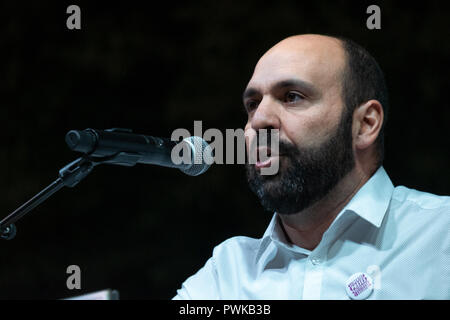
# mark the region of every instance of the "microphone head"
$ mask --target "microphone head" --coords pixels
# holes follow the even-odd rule
[[[193,136],[183,139],[190,147],[192,152],[191,161],[191,166],[185,168],[179,169],[183,172],[188,175],[195,176],[199,175],[207,171],[214,160],[212,149],[207,142],[203,139],[197,136]]]

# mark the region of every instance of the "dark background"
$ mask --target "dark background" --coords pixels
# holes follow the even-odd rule
[[[8,2],[0,5],[1,79],[1,96],[2,144],[0,154],[0,218],[4,217],[56,178],[58,170],[78,156],[67,148],[64,138],[67,131],[73,129],[122,127],[153,136],[169,137],[175,128],[185,128],[192,132],[194,120],[203,120],[203,129],[242,128],[247,120],[242,108],[241,95],[259,57],[275,43],[288,36],[301,33],[329,33],[349,37],[364,46],[375,56],[385,73],[390,93],[391,109],[387,128],[385,167],[394,183],[438,194],[450,194],[448,126],[450,115],[448,102],[449,44],[449,11],[443,7],[444,2],[370,2],[342,1],[314,2],[297,0],[270,4],[260,1],[188,1],[182,6],[168,0],[145,6],[144,1],[106,2]],[[262,210],[256,198],[247,187],[243,165],[217,165],[201,176],[190,178],[177,170],[141,165],[131,168],[104,165],[99,167],[74,189],[65,188],[19,221],[17,238],[0,242],[0,299],[57,299],[108,288],[119,289],[122,299],[170,299],[184,280],[198,270],[211,255],[213,247],[228,238],[237,235],[261,237],[272,215]],[[82,291],[66,289],[66,267],[72,264],[80,265],[82,273]],[[66,9],[71,3],[81,6],[82,30],[68,30]],[[381,30],[368,30],[366,9],[371,3],[381,6]]]

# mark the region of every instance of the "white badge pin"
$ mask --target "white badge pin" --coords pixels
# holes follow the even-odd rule
[[[372,293],[374,285],[371,277],[365,273],[360,272],[354,274],[347,280],[346,285],[346,290],[347,294],[351,299],[360,300],[366,299]]]

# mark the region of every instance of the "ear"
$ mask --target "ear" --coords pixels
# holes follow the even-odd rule
[[[354,111],[353,120],[354,145],[357,150],[363,150],[371,146],[375,141],[378,136],[381,129],[384,117],[383,108],[379,101],[375,100],[370,100],[365,103],[361,105]]]

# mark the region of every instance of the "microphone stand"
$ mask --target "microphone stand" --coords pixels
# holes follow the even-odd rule
[[[80,157],[63,168],[59,172],[59,177],[53,182],[17,209],[5,218],[0,221],[0,238],[7,240],[13,239],[16,234],[16,227],[14,223],[51,196],[65,186],[69,187],[73,187],[77,184],[91,172],[94,166],[94,163],[86,157]]]
[[[51,196],[65,186],[68,187],[74,187],[92,171],[95,166],[104,163],[115,164],[125,166],[134,166],[141,156],[137,154],[124,152],[120,152],[111,156],[101,157],[90,157],[85,155],[68,164],[59,171],[59,177],[53,182],[17,209],[2,220],[0,222],[0,239],[10,240],[14,238],[17,230],[14,223]]]

